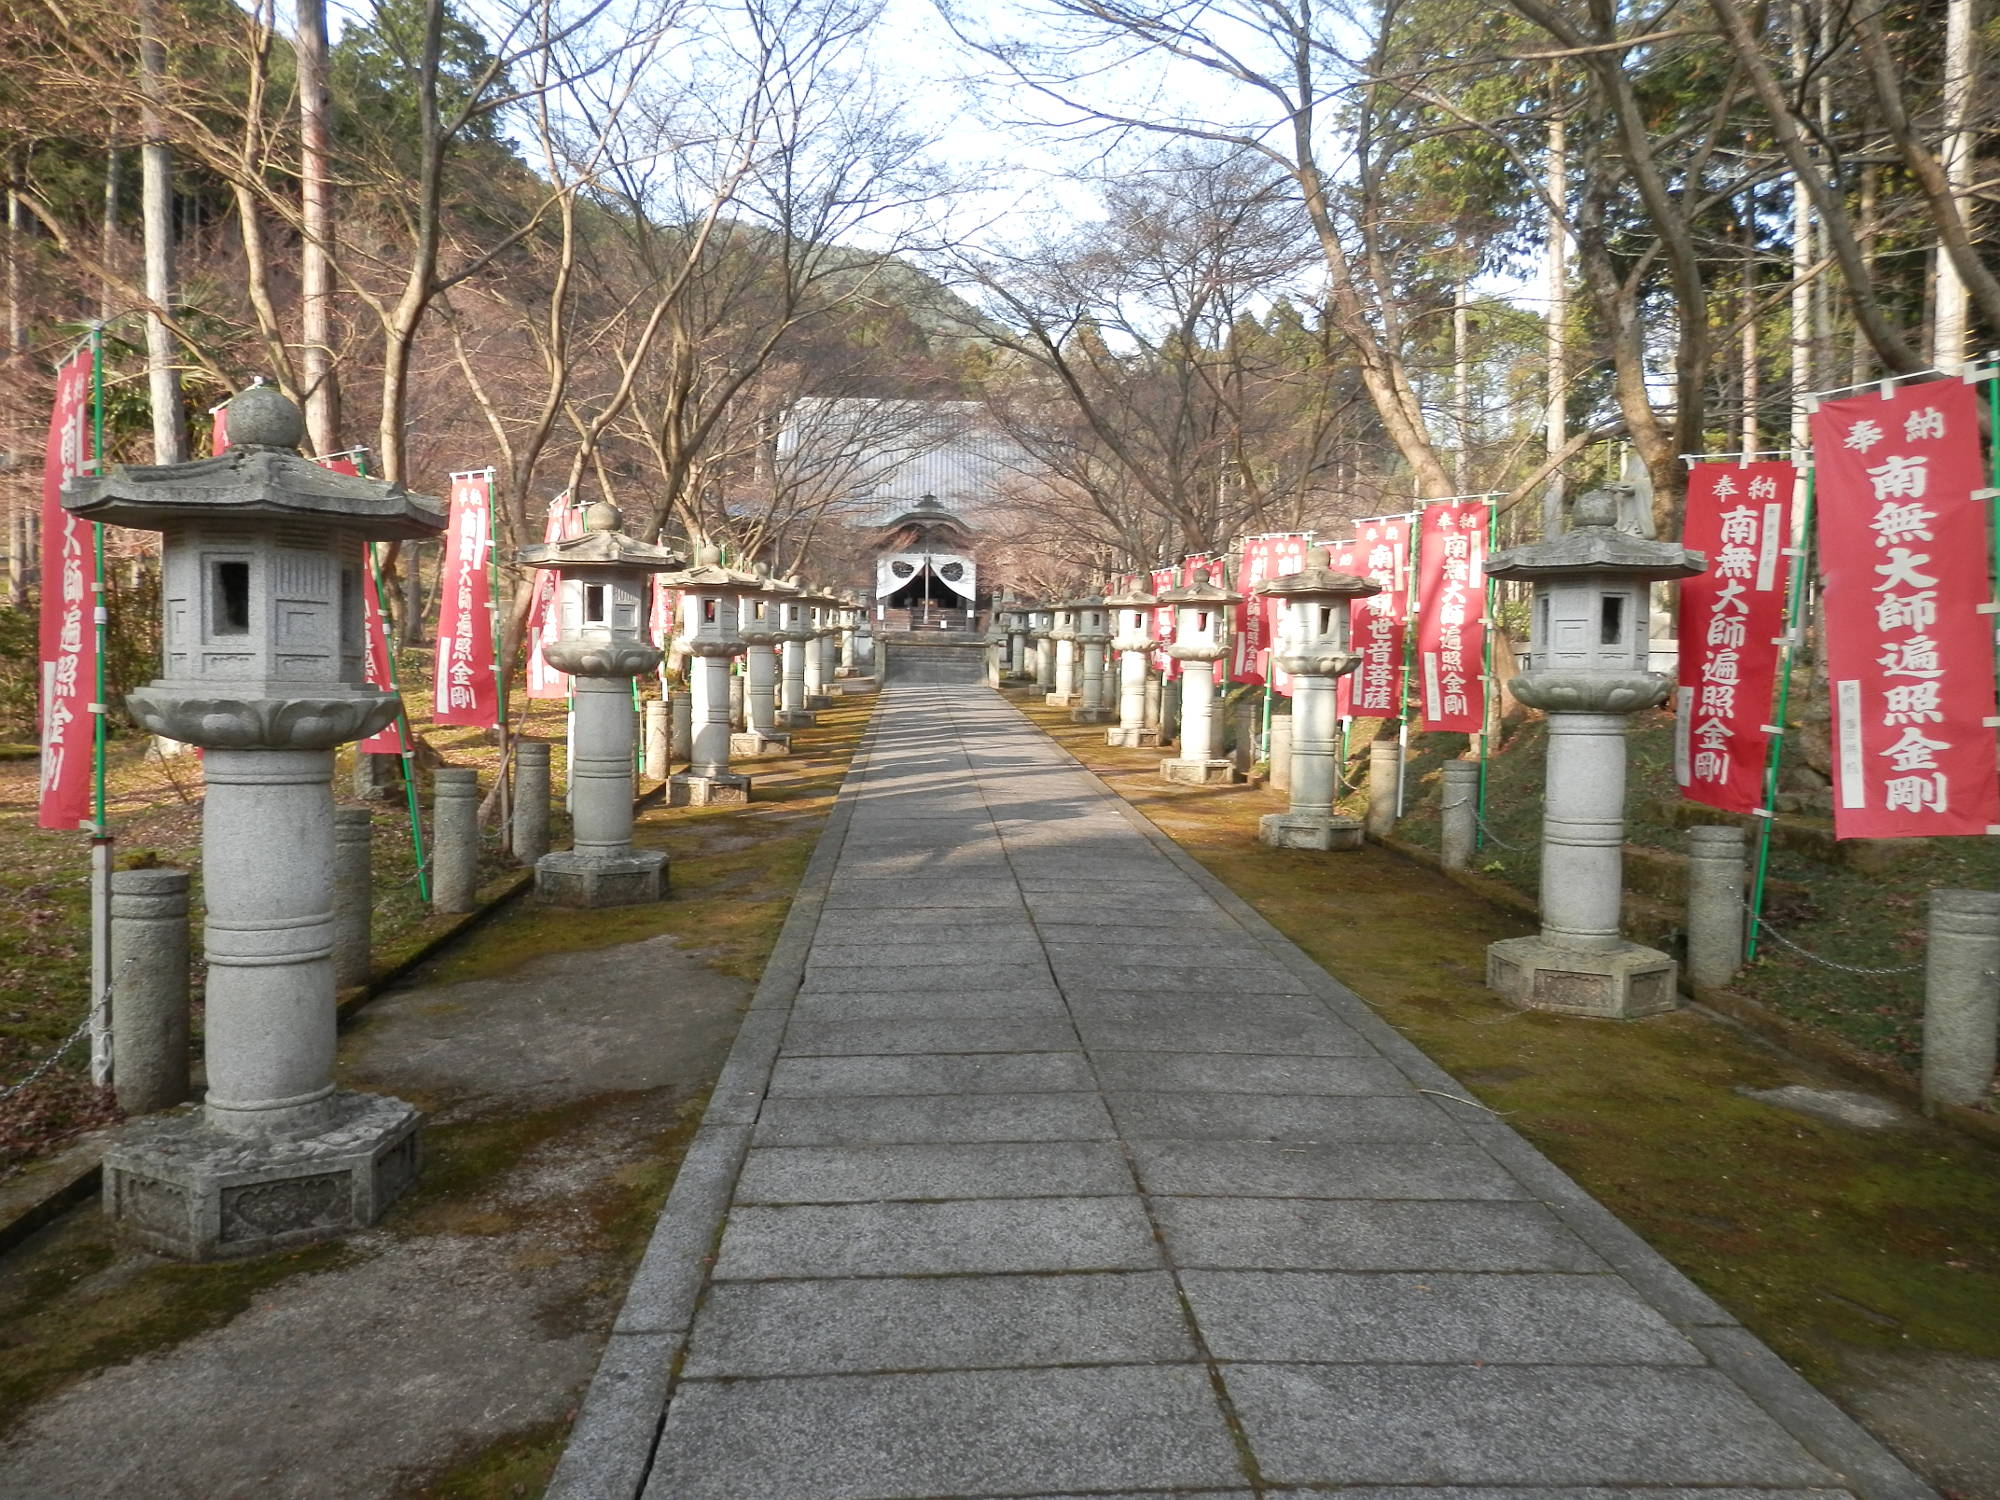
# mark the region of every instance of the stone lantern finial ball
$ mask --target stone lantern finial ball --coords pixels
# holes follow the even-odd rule
[[[622,513],[616,505],[607,499],[600,499],[587,506],[584,515],[584,525],[587,532],[616,532],[622,524]]]
[[[305,435],[304,417],[298,406],[273,385],[258,384],[239,391],[227,404],[227,432],[231,447],[259,447],[297,450]]]
[[[1330,570],[1332,566],[1331,550],[1325,546],[1317,545],[1309,549],[1306,558],[1306,567],[1307,571]]]
[[[708,566],[721,565],[721,549],[719,545],[712,543],[704,543],[698,551],[698,561],[700,565]]]

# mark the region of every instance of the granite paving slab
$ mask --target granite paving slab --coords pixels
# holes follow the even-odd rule
[[[1207,1500],[1329,1493],[1366,1500],[1932,1500],[1933,1492],[1497,1119],[1451,1099],[1452,1083],[1006,703],[983,687],[908,683],[886,689],[669,1203],[549,1495],[564,1500]]]

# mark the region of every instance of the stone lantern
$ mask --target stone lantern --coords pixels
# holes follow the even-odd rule
[[[1052,609],[1048,638],[1052,645],[1054,668],[1053,688],[1045,695],[1045,703],[1051,707],[1074,707],[1078,702],[1077,679],[1078,658],[1076,632],[1077,611],[1075,602],[1056,603]]]
[[[1155,748],[1161,743],[1159,728],[1146,726],[1145,700],[1153,640],[1152,631],[1158,600],[1146,575],[1142,575],[1128,591],[1107,596],[1105,602],[1116,634],[1110,643],[1119,656],[1118,724],[1106,730],[1107,744],[1129,748]]]
[[[997,612],[998,625],[1007,639],[1003,659],[1002,680],[1017,682],[1027,678],[1027,615],[1020,602],[1009,595],[1001,600]]]
[[[1078,702],[1072,713],[1072,722],[1088,724],[1107,723],[1113,716],[1107,691],[1106,654],[1112,635],[1110,611],[1103,596],[1091,595],[1074,601],[1075,639],[1079,665]]]
[[[839,603],[838,599],[820,589],[808,588],[799,596],[806,609],[805,624],[811,633],[802,643],[803,652],[804,708],[816,711],[830,708],[835,690],[831,685],[829,646],[838,629],[835,613]]]
[[[1168,654],[1183,663],[1179,757],[1161,761],[1161,776],[1165,781],[1194,785],[1229,785],[1234,779],[1233,761],[1216,755],[1216,729],[1213,710],[1216,663],[1227,653],[1225,614],[1238,596],[1203,577],[1189,585],[1162,593],[1157,599],[1175,609],[1176,636]]]
[[[1339,776],[1336,680],[1360,663],[1350,644],[1351,600],[1380,593],[1380,586],[1367,579],[1333,570],[1327,548],[1315,547],[1309,550],[1304,570],[1265,581],[1257,591],[1278,600],[1283,607],[1275,663],[1292,676],[1293,711],[1288,812],[1261,817],[1259,839],[1270,847],[1349,851],[1362,846],[1362,821],[1334,815]]]
[[[804,586],[795,573],[783,581],[791,592],[779,600],[779,626],[783,644],[779,660],[781,669],[777,724],[784,729],[813,727],[817,720],[806,704],[806,654],[808,645],[814,638]]]
[[[1045,695],[1055,690],[1055,643],[1051,635],[1054,622],[1054,612],[1045,606],[1035,606],[1028,610],[1028,634],[1033,646],[1033,673],[1032,680],[1035,690]]]
[[[364,681],[364,542],[432,536],[446,525],[443,507],[392,485],[337,473],[301,457],[302,414],[275,386],[242,391],[226,409],[233,446],[217,457],[171,466],[124,466],[65,485],[65,509],[90,520],[162,533],[163,676],[128,695],[127,708],[149,732],[205,748],[202,859],[207,973],[205,1031],[206,1097],[202,1107],[130,1122],[102,1161],[106,1212],[125,1236],[158,1252],[198,1259],[234,1257],[325,1238],[374,1222],[416,1176],[419,1112],[402,1100],[335,1089],[333,747],[375,733],[397,715],[397,697]]]
[[[790,735],[777,729],[776,703],[779,680],[779,656],[785,639],[782,621],[783,600],[798,592],[794,585],[768,577],[766,568],[761,564],[754,570],[763,581],[759,591],[744,596],[740,604],[738,633],[745,643],[746,730],[732,736],[731,753],[735,757],[756,758],[783,755],[790,752]]]
[[[663,652],[648,637],[651,576],[683,567],[684,559],[670,550],[633,539],[622,532],[620,511],[606,500],[585,509],[582,532],[572,538],[523,546],[517,559],[525,568],[558,570],[558,634],[543,647],[548,664],[571,675],[573,734],[569,776],[574,847],[541,855],[535,866],[536,891],[545,901],[564,907],[597,908],[660,900],[666,892],[665,853],[632,848],[636,721],[632,680],[659,667]]]
[[[1488,577],[1529,580],[1534,586],[1529,662],[1509,685],[1517,700],[1548,715],[1539,936],[1496,942],[1488,947],[1487,984],[1517,1004],[1536,1009],[1606,1017],[1636,1017],[1668,1010],[1676,1004],[1675,963],[1666,955],[1620,937],[1627,715],[1663,702],[1671,688],[1667,677],[1648,671],[1648,584],[1702,574],[1705,557],[1671,542],[1644,539],[1617,528],[1617,487],[1589,492],[1576,501],[1574,523],[1564,534],[1490,555]]]
[[[837,652],[834,676],[838,679],[852,678],[860,675],[857,641],[857,632],[863,612],[859,600],[850,592],[841,595],[836,614],[837,636]]]
[[[737,626],[742,601],[763,591],[767,579],[723,565],[718,546],[702,546],[695,566],[666,578],[667,585],[682,591],[684,642],[691,659],[689,676],[692,696],[690,765],[668,779],[669,803],[674,806],[741,804],[749,801],[750,778],[731,772],[730,661],[746,649]]]

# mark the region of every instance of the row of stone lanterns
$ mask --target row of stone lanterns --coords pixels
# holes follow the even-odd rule
[[[200,1107],[133,1120],[103,1158],[106,1212],[130,1240],[185,1259],[227,1258],[308,1242],[373,1223],[416,1177],[420,1113],[403,1101],[334,1087],[337,962],[351,962],[353,914],[336,910],[333,751],[392,722],[399,699],[365,681],[364,544],[434,535],[447,525],[443,506],[392,484],[336,473],[301,456],[302,414],[276,387],[257,386],[229,402],[230,449],[190,464],[121,467],[67,485],[64,506],[88,520],[161,532],[163,674],[126,699],[144,728],[206,750],[202,854],[206,919],[205,1098]],[[537,890],[556,904],[606,907],[664,895],[665,855],[633,847],[634,678],[659,666],[662,653],[646,636],[648,584],[655,575],[682,592],[694,707],[692,764],[669,783],[676,805],[744,801],[750,781],[731,770],[730,659],[746,653],[746,754],[785,748],[775,726],[776,644],[785,644],[788,708],[809,725],[814,689],[860,659],[858,602],[724,566],[712,547],[694,561],[623,535],[615,505],[590,506],[578,537],[522,548],[521,565],[560,572],[559,629],[545,656],[574,679],[573,847],[535,859]],[[477,797],[464,771],[449,786]]]

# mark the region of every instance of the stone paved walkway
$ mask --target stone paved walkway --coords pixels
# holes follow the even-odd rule
[[[1930,1491],[1495,1117],[1450,1098],[1464,1091],[1175,849],[996,695],[980,687],[891,687],[666,1210],[551,1492],[563,1500],[813,1500],[817,1497],[1239,1496],[1334,1489],[1351,1499],[1788,1500],[1930,1495]]]

